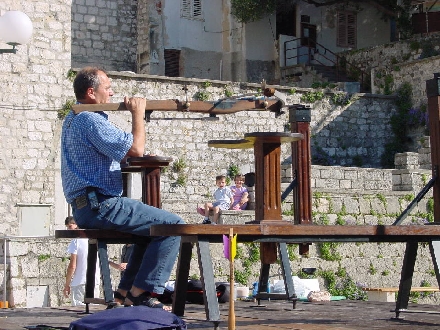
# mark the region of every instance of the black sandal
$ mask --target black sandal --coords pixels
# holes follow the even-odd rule
[[[125,299],[125,295],[124,297],[120,292],[116,291],[113,292],[114,299],[117,299],[121,301],[123,303],[119,303],[113,300],[112,302],[108,303],[107,308],[105,309],[110,309],[122,307],[126,307],[123,304]]]
[[[161,308],[165,310],[167,310],[163,307],[167,307],[156,298],[151,296],[151,293],[147,292],[143,292],[143,293],[136,297],[135,298],[129,290],[127,294],[126,298],[130,300],[133,304],[133,306],[139,306],[141,305],[146,306],[152,308]]]
[[[126,297],[121,294],[120,292],[116,291],[113,292],[114,299],[117,299],[123,302],[124,302],[124,301]]]

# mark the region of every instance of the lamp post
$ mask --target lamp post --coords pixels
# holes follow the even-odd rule
[[[30,38],[32,34],[33,28],[32,23],[30,19],[25,13],[18,11],[7,11],[4,15],[0,17],[0,40],[12,46],[12,49],[0,49],[0,54],[7,53],[12,53],[16,54],[17,50],[16,46],[21,44],[25,44]]]

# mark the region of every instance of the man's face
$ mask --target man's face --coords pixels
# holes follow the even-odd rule
[[[114,94],[111,88],[111,84],[110,80],[107,75],[103,72],[99,72],[98,76],[100,81],[100,86],[96,89],[92,89],[93,93],[92,93],[95,103],[110,103],[110,99]]]

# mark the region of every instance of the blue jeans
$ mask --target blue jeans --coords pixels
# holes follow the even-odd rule
[[[150,226],[154,224],[184,224],[183,220],[178,216],[170,212],[147,205],[139,201],[124,197],[113,197],[98,195],[99,205],[99,210],[91,210],[89,203],[80,209],[76,208],[75,202],[72,203],[73,215],[78,226],[84,229],[103,229],[114,230],[148,237],[150,233]],[[133,285],[146,291],[161,294],[165,288],[165,282],[168,281],[179,251],[181,237],[171,236],[169,237],[154,237],[148,246],[139,245],[135,244],[130,260],[118,287],[123,290],[130,290]]]

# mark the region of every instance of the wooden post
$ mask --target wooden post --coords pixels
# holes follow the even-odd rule
[[[293,190],[294,223],[300,225],[312,224],[312,212],[311,175],[311,162],[310,131],[311,109],[302,105],[294,105],[289,110],[289,119],[291,127],[291,132],[303,134],[303,139],[291,144],[292,158],[292,174],[297,183]],[[309,253],[309,244],[303,244],[299,246],[301,255]]]
[[[172,159],[173,158],[158,156],[151,156],[147,155],[142,157],[132,157],[127,160],[128,165],[121,168],[122,173],[128,173],[139,172],[141,173],[142,187],[142,202],[154,207],[161,208],[160,185],[160,180],[161,168],[168,166]],[[124,194],[127,194],[127,179],[124,174]]]
[[[229,233],[229,255],[230,277],[230,282],[229,289],[230,293],[229,302],[228,328],[228,330],[235,330],[235,305],[234,301],[235,297],[235,285],[234,270],[233,241],[234,236],[233,232],[233,228],[230,228]]]
[[[440,98],[440,73],[434,74],[434,79],[428,80],[426,83],[426,88],[428,99],[429,128],[431,152],[432,170],[432,176],[435,177],[440,173],[438,173],[440,162],[440,116],[439,112]],[[436,179],[433,186],[434,210],[434,222],[440,222],[440,180]]]

